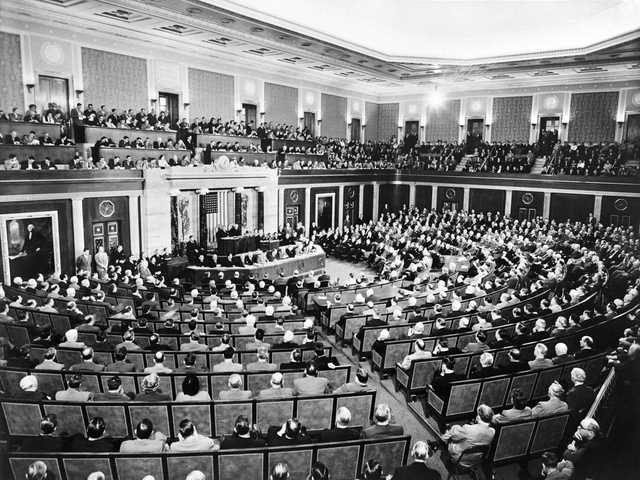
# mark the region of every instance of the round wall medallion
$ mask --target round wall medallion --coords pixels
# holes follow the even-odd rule
[[[473,112],[477,112],[481,111],[482,107],[482,102],[478,100],[472,102],[470,107]]]
[[[111,217],[115,212],[115,206],[113,202],[109,200],[105,200],[99,203],[98,210],[101,216],[106,217]]]
[[[623,198],[619,198],[615,200],[614,205],[615,209],[618,211],[625,211],[627,210],[629,205],[627,200]]]
[[[313,93],[311,92],[307,92],[305,96],[305,99],[306,105],[310,106],[314,104],[315,100],[315,97]]]
[[[557,107],[559,102],[557,97],[555,96],[549,96],[544,99],[544,107],[547,109],[552,109]]]
[[[635,105],[640,106],[640,92],[636,93],[632,96],[632,103]]]
[[[351,199],[355,197],[356,192],[355,188],[350,188],[349,187],[347,195],[349,199],[350,197]]]
[[[534,199],[534,195],[530,192],[527,192],[523,194],[521,200],[524,205],[530,205],[533,203]]]
[[[290,199],[294,202],[298,202],[299,198],[299,195],[297,190],[292,190],[289,195]]]
[[[58,45],[50,42],[46,42],[42,44],[40,51],[41,56],[48,64],[53,65],[59,65],[63,63],[65,58],[64,52],[62,48]]]
[[[456,197],[456,193],[454,189],[452,188],[448,188],[445,192],[445,197],[450,200],[454,199]]]

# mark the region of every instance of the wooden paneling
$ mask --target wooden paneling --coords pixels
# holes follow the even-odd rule
[[[4,196],[18,195],[45,194],[68,194],[84,192],[95,194],[99,192],[122,191],[132,190],[139,191],[143,189],[143,171],[139,170],[72,170],[32,171],[13,170],[9,171],[3,171],[0,177],[0,202]]]
[[[439,186],[437,194],[437,210],[439,211],[443,209],[445,203],[457,203],[456,210],[462,210],[463,204],[463,198],[464,190],[462,187],[446,186]]]
[[[511,212],[511,216],[515,218],[520,218],[520,209],[531,209],[535,209],[535,216],[540,216],[543,214],[544,194],[543,192],[519,191],[514,190],[512,194]]]
[[[379,203],[379,213],[384,212],[386,208],[391,211],[396,211],[400,209],[404,206],[409,206],[409,185],[391,184],[380,184]]]
[[[605,225],[610,224],[626,225],[627,221],[637,229],[640,224],[640,197],[621,197],[613,195],[609,196],[603,196],[600,221]]]
[[[415,206],[422,209],[425,208],[429,209],[432,208],[432,187],[428,185],[417,185],[416,188]]]
[[[83,215],[85,228],[84,234],[85,246],[90,248],[91,253],[95,253],[93,247],[93,238],[92,229],[93,223],[99,222],[100,223],[117,222],[119,233],[120,242],[123,246],[125,252],[130,252],[130,225],[129,204],[128,197],[119,196],[121,197],[105,197],[87,198],[83,199]],[[99,206],[105,199],[111,201],[115,207],[113,215],[109,217],[105,217],[100,213]],[[105,244],[105,250],[109,253],[109,248]],[[151,254],[154,252],[147,252]]]
[[[497,212],[504,213],[505,195],[506,195],[504,190],[470,189],[469,196],[469,210],[477,212]]]
[[[559,221],[565,221],[568,219],[586,221],[591,213],[593,213],[594,199],[594,195],[566,194],[562,193],[551,193],[550,218]]]
[[[369,184],[365,184],[363,194],[363,220],[366,222],[370,221],[373,217],[373,196],[374,192],[373,185]]]
[[[339,197],[339,187],[318,187],[316,188],[311,188],[310,195],[310,223],[315,221],[316,213],[317,200],[317,196],[321,194],[334,194],[334,226],[337,227],[339,223],[339,202],[341,201]]]

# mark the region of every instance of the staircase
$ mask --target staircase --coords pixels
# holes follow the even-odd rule
[[[473,155],[465,155],[460,161],[457,166],[456,165],[455,171],[459,172],[463,171],[463,170],[467,163],[469,159],[473,157]]]
[[[546,158],[544,157],[540,157],[535,160],[535,161],[531,169],[531,174],[541,174],[541,173],[546,162]]]

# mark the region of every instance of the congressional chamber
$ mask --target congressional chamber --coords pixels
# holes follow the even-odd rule
[[[36,480],[602,480],[637,477],[640,422],[640,2],[633,0],[466,1],[328,2],[278,2],[2,0],[0,10],[0,478]]]

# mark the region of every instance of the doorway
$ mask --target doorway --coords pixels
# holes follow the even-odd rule
[[[521,207],[518,211],[518,217],[520,221],[524,221],[531,220],[535,219],[537,216],[537,210],[534,208],[529,208]]]
[[[40,112],[44,113],[51,108],[60,110],[65,118],[69,113],[69,99],[68,80],[64,78],[40,75],[38,79],[37,102]]]
[[[625,141],[629,143],[640,143],[640,114],[628,114],[626,121],[626,128]]]
[[[285,227],[288,229],[295,229],[299,222],[299,205],[294,205],[285,207]]]
[[[417,144],[418,140],[419,122],[417,121],[406,121],[405,124],[404,147],[405,153],[407,152]]]
[[[335,193],[329,194],[319,194],[316,198],[316,204],[315,221],[319,230],[326,230],[334,228],[334,223]]]
[[[304,125],[303,125],[305,129],[309,132],[312,137],[315,137],[315,113],[313,112],[304,112],[304,120],[303,118]]]
[[[466,137],[467,153],[471,153],[482,144],[483,137],[484,119],[467,119],[467,135]]]
[[[159,110],[157,114],[164,111],[170,120],[170,125],[171,129],[176,129],[178,121],[179,113],[179,95],[170,93],[163,92],[159,92]]]
[[[97,222],[92,224],[93,253],[95,254],[102,245],[107,253],[112,254],[113,250],[121,243],[121,239],[120,234],[121,230],[119,221],[110,221],[106,222]]]
[[[360,119],[352,119],[351,122],[351,141],[355,141],[360,142],[361,124],[361,123]]]
[[[245,125],[250,126],[252,131],[256,129],[257,115],[257,108],[255,104],[242,103],[242,108],[244,111],[244,119]]]
[[[540,117],[539,148],[542,155],[550,155],[552,152],[554,147],[558,140],[560,127],[560,117],[556,116],[549,116],[545,117]]]

